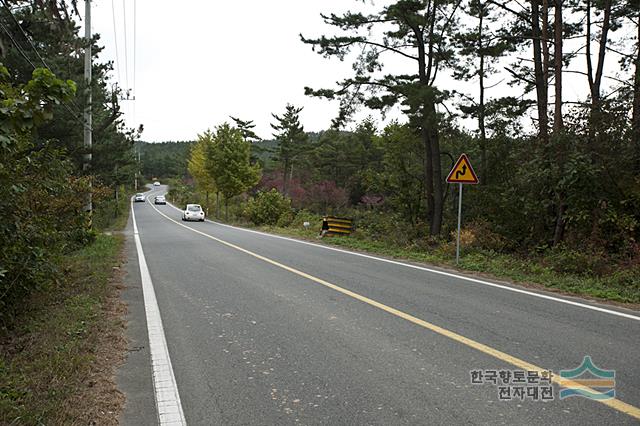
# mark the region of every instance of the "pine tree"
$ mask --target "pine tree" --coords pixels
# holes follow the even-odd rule
[[[443,196],[443,179],[441,167],[440,133],[441,117],[436,108],[448,95],[436,87],[438,72],[454,59],[451,38],[461,0],[401,0],[384,7],[379,12],[367,15],[359,13],[347,12],[342,15],[321,15],[326,23],[343,31],[343,35],[310,39],[300,36],[303,42],[311,45],[323,56],[335,56],[342,59],[355,47],[361,51],[354,65],[355,75],[340,82],[337,89],[306,89],[306,94],[340,100],[340,112],[333,125],[343,126],[359,105],[383,110],[398,104],[403,106],[413,128],[419,132],[422,141],[425,159],[423,177],[428,220],[431,235],[439,234],[442,226]],[[413,62],[413,74],[390,74],[379,76],[385,67],[381,59],[391,55]]]
[[[492,100],[488,100],[487,89],[493,85],[487,82],[488,78],[497,71],[496,66],[498,60],[516,49],[516,44],[508,40],[509,36],[503,27],[496,28],[495,24],[499,19],[495,6],[486,0],[470,0],[465,9],[465,13],[476,20],[469,27],[463,28],[455,35],[456,46],[461,60],[454,64],[454,77],[468,81],[477,79],[478,85],[477,98],[464,96],[468,102],[459,106],[465,116],[477,119],[480,150],[480,162],[479,175],[481,184],[486,185],[489,181],[489,165],[487,149],[488,140],[487,131],[487,122],[494,115],[507,112],[508,108],[526,107],[528,101],[522,101],[510,96]]]
[[[280,116],[273,114],[272,115],[276,122],[270,125],[276,131],[273,135],[279,143],[277,154],[283,170],[283,193],[286,197],[288,190],[288,183],[291,179],[293,174],[293,161],[305,148],[308,138],[299,120],[299,114],[303,108],[297,108],[291,104],[287,104],[284,114]]]

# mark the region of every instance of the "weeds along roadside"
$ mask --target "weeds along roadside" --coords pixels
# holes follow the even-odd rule
[[[574,250],[563,246],[523,251],[515,247],[508,246],[509,242],[489,230],[485,223],[475,222],[466,224],[461,232],[462,254],[459,265],[455,266],[455,235],[451,234],[439,239],[425,238],[413,232],[414,227],[405,226],[391,213],[357,209],[341,212],[355,218],[356,230],[351,236],[324,238],[321,243],[381,255],[482,274],[487,277],[564,293],[628,304],[640,304],[640,264],[614,262],[601,254]],[[215,197],[210,194],[209,199],[210,218],[227,223],[278,234],[316,241],[320,229],[322,215],[305,209],[291,210],[289,205],[274,197],[266,197],[265,193],[254,197],[238,197],[229,207],[229,218],[225,221],[224,208],[220,207],[220,214],[216,216]],[[206,209],[206,197],[191,186],[177,180],[170,182],[169,200],[178,206],[187,203],[201,203]],[[303,226],[306,221],[310,227]]]
[[[94,225],[101,228],[95,232],[95,240],[82,248],[58,259],[59,276],[36,291],[26,299],[11,324],[0,332],[0,424],[59,424],[82,423],[115,424],[125,398],[117,391],[113,379],[113,369],[122,359],[126,350],[123,317],[125,309],[120,301],[122,252],[124,237],[120,232],[125,226],[129,213],[129,194],[125,190],[116,209],[114,202],[103,201],[98,207],[98,213],[94,217]]]

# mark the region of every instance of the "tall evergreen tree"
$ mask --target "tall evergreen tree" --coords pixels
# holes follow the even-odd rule
[[[242,134],[245,139],[250,142],[253,143],[257,142],[261,140],[258,136],[254,131],[255,125],[252,119],[246,121],[236,117],[230,116],[230,117],[234,123],[236,128],[241,131]]]
[[[518,100],[512,96],[488,101],[487,91],[493,84],[487,83],[487,79],[497,71],[496,65],[499,59],[516,50],[516,44],[509,40],[509,36],[503,27],[496,28],[496,23],[499,19],[495,5],[485,0],[470,0],[464,9],[467,14],[476,20],[473,24],[461,29],[455,36],[457,47],[462,60],[454,64],[454,77],[468,81],[477,79],[478,85],[477,97],[467,98],[468,102],[460,106],[461,111],[467,116],[475,118],[478,124],[478,131],[480,150],[480,165],[479,172],[481,185],[486,185],[489,180],[489,168],[487,148],[488,141],[487,130],[487,114],[497,114],[505,111],[506,107],[523,108],[528,102]]]
[[[35,65],[49,68],[58,78],[74,80],[78,87],[78,93],[85,93],[84,56],[78,53],[83,51],[87,43],[79,34],[79,28],[73,19],[78,16],[75,1],[51,0],[47,1],[10,1],[13,7],[9,9],[6,1],[0,2],[0,18],[4,23],[4,30],[0,36],[5,49],[3,61],[10,70],[14,81],[21,83],[28,81]],[[117,184],[132,178],[134,157],[132,152],[133,142],[141,134],[142,126],[134,130],[125,128],[118,99],[120,94],[117,88],[108,81],[108,74],[112,67],[112,63],[99,61],[99,55],[103,48],[98,43],[100,37],[96,34],[92,40],[92,65],[93,159],[88,171],[98,182],[116,188]],[[54,107],[53,112],[57,118],[43,125],[34,136],[40,145],[51,144],[66,151],[73,161],[77,174],[82,174],[83,155],[87,152],[83,142],[83,116],[84,100],[79,96]]]
[[[276,122],[271,125],[275,132],[273,135],[278,142],[277,154],[283,170],[283,193],[287,196],[288,188],[288,184],[292,177],[293,173],[293,164],[294,160],[303,150],[308,142],[308,138],[299,119],[299,114],[303,108],[297,108],[291,104],[287,104],[284,112],[281,116],[271,113]]]
[[[442,224],[443,198],[443,179],[441,167],[440,133],[441,117],[436,107],[446,99],[447,94],[437,88],[436,79],[440,70],[453,60],[451,37],[461,0],[400,0],[382,8],[379,12],[366,15],[359,13],[347,12],[341,15],[321,15],[326,23],[343,31],[342,35],[310,39],[300,36],[303,42],[311,45],[323,56],[335,56],[342,59],[354,48],[360,48],[360,53],[354,65],[355,75],[340,82],[337,89],[306,89],[306,94],[340,100],[340,111],[334,125],[343,125],[359,104],[372,108],[385,109],[401,103],[409,117],[411,125],[419,132],[423,144],[425,164],[423,174],[427,217],[432,235],[440,234]],[[379,75],[385,69],[381,58],[386,55],[393,55],[413,62],[413,73]]]

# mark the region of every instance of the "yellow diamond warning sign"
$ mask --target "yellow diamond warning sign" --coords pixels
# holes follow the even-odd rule
[[[476,184],[479,182],[478,178],[474,171],[466,154],[463,153],[459,158],[447,177],[446,181],[449,183]]]

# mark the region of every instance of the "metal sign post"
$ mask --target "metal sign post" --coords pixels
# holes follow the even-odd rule
[[[462,207],[463,184],[477,184],[479,181],[471,165],[467,156],[463,153],[458,160],[450,172],[446,180],[449,183],[459,183],[458,215],[456,253],[456,265],[459,264],[460,244],[461,223]]]
[[[459,183],[459,195],[458,212],[457,233],[456,256],[456,264],[457,266],[459,262],[460,242],[461,221],[462,207],[462,200],[463,188],[462,183]]]

